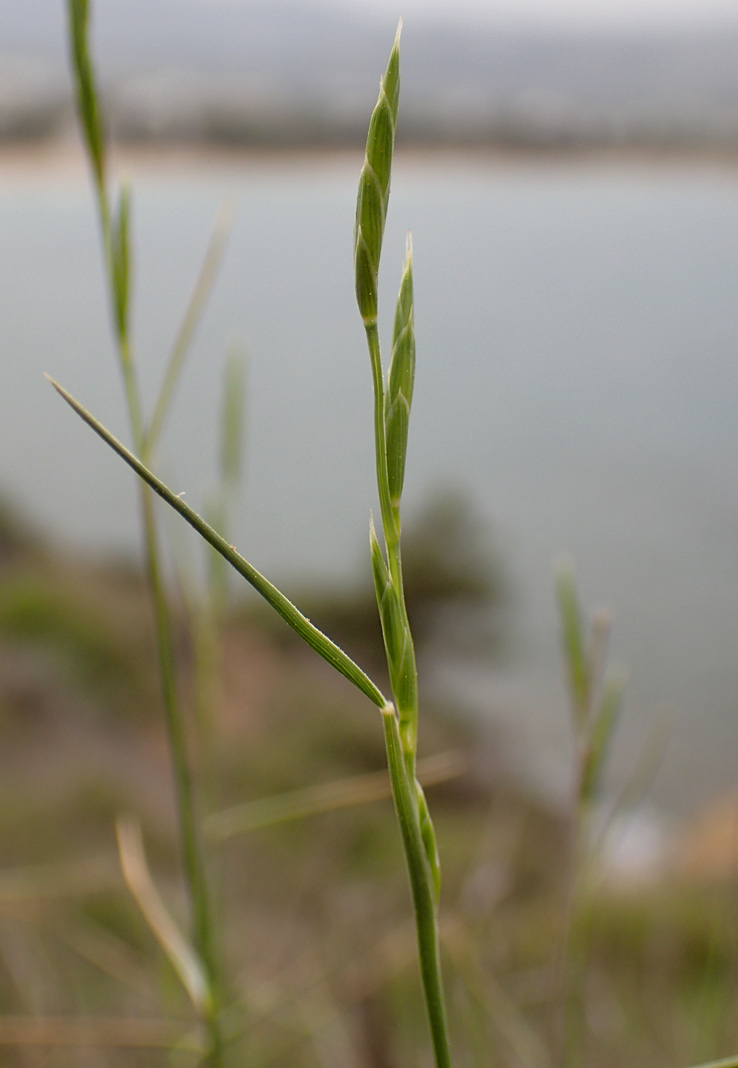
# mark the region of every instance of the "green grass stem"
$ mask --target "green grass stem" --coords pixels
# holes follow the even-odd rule
[[[451,1068],[452,1063],[441,970],[435,881],[420,827],[415,780],[408,775],[397,715],[389,705],[382,713],[386,749],[394,803],[401,834],[412,895],[422,984],[431,1033],[436,1068]]]
[[[386,559],[371,523],[370,546],[374,583],[395,707],[383,708],[386,747],[394,801],[407,864],[415,916],[422,982],[430,1028],[436,1068],[452,1065],[438,945],[438,901],[440,890],[440,867],[435,834],[423,791],[415,776],[418,733],[418,685],[414,643],[407,613],[402,570],[400,501],[404,476],[409,418],[415,368],[415,348],[411,240],[408,245],[395,312],[391,363],[385,386],[378,326],[378,275],[388,201],[400,88],[399,25],[368,131],[364,164],[360,175],[354,234],[354,268],[357,301],[367,340],[373,389],[376,475]]]

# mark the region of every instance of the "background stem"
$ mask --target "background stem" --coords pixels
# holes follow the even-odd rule
[[[212,1068],[220,1068],[223,1062],[223,1046],[218,1021],[219,1011],[218,986],[213,945],[213,926],[204,859],[198,836],[198,817],[193,776],[187,753],[185,717],[177,689],[172,617],[166,593],[157,541],[153,499],[149,487],[141,483],[141,518],[145,561],[154,612],[159,671],[172,766],[183,867],[190,903],[193,944],[200,958],[208,986],[206,1017],[210,1048],[205,1062]],[[106,149],[97,88],[88,46],[88,5],[80,0],[68,0],[70,52],[77,85],[78,110],[90,161],[97,204],[112,325],[135,452],[149,462],[146,431],[129,332],[129,283],[131,272],[128,200],[126,191],[121,192],[116,217],[111,209],[106,180],[107,168]]]

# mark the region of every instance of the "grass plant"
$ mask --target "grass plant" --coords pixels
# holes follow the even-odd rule
[[[404,588],[401,507],[415,369],[412,241],[408,238],[392,326],[389,361],[383,364],[379,328],[378,281],[390,187],[400,88],[400,27],[395,38],[370,123],[359,182],[353,240],[355,294],[366,340],[372,388],[378,522],[369,521],[369,554],[390,686],[389,694],[229,543],[227,513],[237,486],[241,413],[231,403],[242,394],[238,360],[228,366],[219,497],[203,517],[156,475],[156,450],[199,317],[217,269],[228,228],[227,210],[221,215],[148,417],[139,393],[130,319],[132,277],[130,192],[112,189],[103,117],[89,50],[89,0],[66,0],[79,114],[90,164],[99,219],[113,333],[128,412],[131,447],[119,440],[58,383],[52,384],[71,407],[139,477],[144,553],[156,624],[159,674],[171,755],[182,865],[190,906],[190,932],[182,934],[150,872],[140,826],[128,817],[118,821],[119,858],[127,888],[194,1006],[198,1028],[186,1021],[121,1019],[0,1018],[0,1044],[143,1048],[196,1058],[208,1068],[224,1068],[234,1048],[251,1064],[348,1065],[353,1047],[332,991],[360,969],[356,1000],[365,1016],[366,1045],[377,1042],[371,1066],[392,1062],[371,1015],[378,993],[403,1001],[403,1033],[392,1048],[403,1063],[418,1063],[420,1001],[410,1003],[397,976],[416,953],[435,1068],[578,1068],[593,1055],[602,1068],[634,1060],[591,1040],[588,972],[597,968],[599,914],[593,903],[592,879],[598,852],[592,829],[603,773],[620,706],[622,679],[606,672],[607,621],[601,615],[585,628],[571,570],[563,568],[556,578],[574,739],[573,790],[567,826],[559,835],[555,821],[530,812],[512,821],[529,850],[510,878],[513,886],[492,927],[495,900],[481,914],[463,903],[473,892],[456,873],[447,894],[456,905],[440,920],[441,873],[435,832],[422,786],[454,779],[464,765],[456,752],[418,759],[419,703],[415,652]],[[278,792],[215,812],[201,813],[201,794],[212,800],[213,769],[190,757],[188,709],[179,691],[174,653],[175,624],[160,550],[154,506],[156,495],[190,525],[214,553],[205,602],[186,591],[195,646],[200,740],[210,731],[207,694],[217,688],[220,625],[224,608],[224,565],[236,571],[307,645],[353,685],[379,716],[388,772],[363,774]],[[281,988],[243,980],[234,994],[224,979],[215,946],[223,939],[212,903],[213,849],[238,836],[275,827],[286,835],[273,849],[288,856],[291,872],[300,854],[289,824],[321,814],[333,817],[391,794],[412,898],[414,929],[396,919],[375,938],[365,935],[358,960],[326,962],[318,949],[301,953]],[[110,884],[110,862],[29,869],[0,884],[0,900],[49,895],[49,885]],[[539,872],[546,847],[563,858],[563,907],[556,911],[548,882],[541,891]],[[455,1007],[460,1004],[452,1059],[440,947],[447,949]],[[639,1046],[659,1068],[672,1068],[658,1035]],[[479,835],[464,811],[449,844],[467,846],[466,832],[478,847]],[[613,981],[603,1002],[627,1015],[633,1005]],[[106,954],[89,929],[76,939],[97,962]],[[619,933],[640,921],[626,905]],[[701,1068],[738,1068],[738,1058],[727,1058]],[[295,1046],[306,1037],[313,1056],[300,1060]],[[259,1031],[264,1022],[277,1020],[276,1037]],[[689,972],[689,937],[678,944]],[[622,988],[632,987],[632,973],[625,967]],[[551,975],[553,982],[530,982],[530,976]]]
[[[570,807],[569,853],[566,871],[563,918],[554,968],[555,979],[551,1002],[552,1016],[552,1048],[557,1051],[554,1060],[564,1068],[572,1068],[581,1062],[584,1025],[586,949],[582,936],[583,921],[595,857],[593,819],[601,793],[601,779],[621,705],[624,680],[622,675],[606,671],[610,619],[605,610],[596,613],[588,630],[583,622],[572,567],[560,562],[556,576],[556,588],[561,626],[563,657],[566,668],[574,749],[572,795]]]
[[[171,629],[159,563],[149,489],[153,490],[190,523],[200,535],[257,590],[299,636],[368,697],[381,714],[393,798],[406,858],[416,924],[421,977],[437,1068],[451,1068],[451,1056],[441,971],[438,926],[440,867],[434,829],[416,769],[418,726],[418,691],[414,649],[405,603],[402,574],[400,509],[415,366],[411,243],[409,238],[395,314],[391,358],[385,383],[378,331],[378,273],[388,201],[399,97],[399,26],[370,123],[357,201],[354,241],[356,296],[368,344],[374,394],[375,457],[384,549],[370,523],[371,562],[394,702],[387,699],[371,678],[249,563],[220,534],[156,477],[149,467],[152,438],[142,419],[128,332],[128,300],[130,271],[129,194],[122,191],[114,214],[107,199],[104,140],[87,42],[88,4],[82,0],[69,0],[72,53],[77,80],[79,108],[91,162],[102,228],[114,322],[136,457],[58,384],[53,383],[65,400],[139,475],[146,487],[142,496],[148,565],[156,604],[164,690],[176,777],[185,866],[193,904],[195,963],[198,955],[203,977],[197,985],[192,982],[192,965],[187,968],[187,987],[209,1024],[211,1060],[214,1068],[220,1063],[222,1052],[207,882],[200,848],[194,794],[173,675]]]

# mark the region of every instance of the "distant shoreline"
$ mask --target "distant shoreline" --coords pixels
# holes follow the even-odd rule
[[[734,169],[738,164],[738,145],[720,148],[650,145],[533,145],[525,146],[495,145],[403,144],[398,140],[397,165],[446,160],[455,164],[511,165],[574,164],[656,166],[689,166]],[[361,163],[362,150],[353,146],[312,147],[298,146],[218,146],[211,143],[161,142],[132,142],[113,146],[111,157],[114,171],[192,171],[249,166],[259,168],[290,161],[320,167],[328,161]],[[72,137],[36,141],[0,141],[0,180],[30,177],[87,177],[87,163],[81,143]]]

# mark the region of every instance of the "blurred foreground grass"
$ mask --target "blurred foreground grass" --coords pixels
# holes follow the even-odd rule
[[[158,694],[149,603],[143,578],[132,568],[83,562],[51,552],[18,525],[4,518],[0,533],[0,1063],[9,1067],[194,1065],[199,1042],[181,986],[123,883],[115,846],[115,820],[127,812],[140,819],[153,875],[175,916],[184,916],[166,741],[155,710]],[[209,748],[208,809],[213,814],[250,801],[251,829],[213,842],[231,1003],[229,1063],[298,1068],[421,1068],[425,1026],[416,994],[415,947],[401,852],[388,797],[347,808],[359,782],[376,793],[384,760],[381,733],[361,697],[340,678],[243,608],[223,628],[216,721],[204,739],[193,727],[190,741]],[[447,779],[430,787],[444,865],[442,931],[458,1066],[545,1067],[552,1063],[548,1040],[551,958],[561,923],[566,817],[528,794],[505,772],[483,727],[425,700],[423,756],[448,753]],[[725,1055],[738,1046],[735,992],[738,981],[738,909],[733,882],[679,877],[674,869],[631,886],[603,876],[584,905],[578,938],[588,945],[584,1063],[599,1068],[632,1065],[671,1068]],[[325,799],[316,788],[338,780],[325,812],[274,822],[275,815]],[[177,645],[185,692],[192,669],[191,645],[183,612]],[[362,616],[361,596],[355,605],[322,605],[336,619]],[[379,633],[353,636],[369,647]]]

